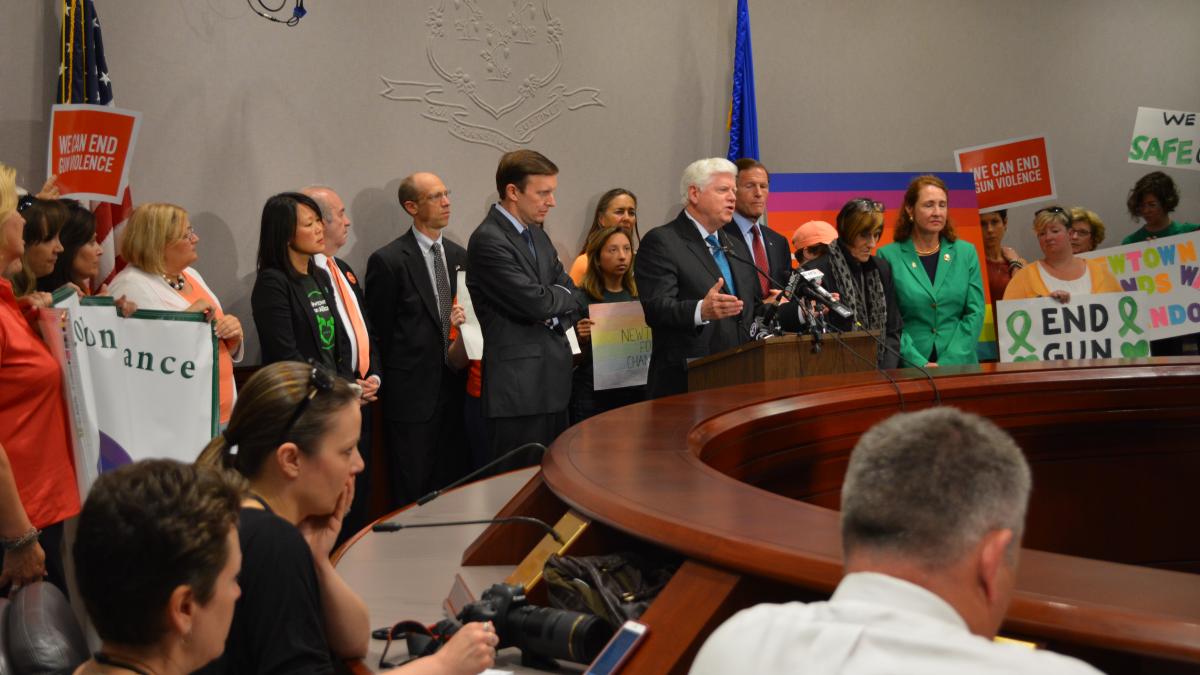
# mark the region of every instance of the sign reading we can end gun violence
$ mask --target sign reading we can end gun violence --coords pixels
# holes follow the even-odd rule
[[[103,106],[83,104],[60,104],[52,107],[47,174],[57,176],[60,191],[63,197],[119,203],[127,185],[130,162],[140,126],[141,113]]]
[[[1200,128],[1197,124],[1197,113],[1144,107],[1139,107],[1128,155],[1129,163],[1193,170],[1200,170]]]
[[[1046,138],[1040,136],[1012,139],[954,151],[959,171],[973,173],[979,212],[984,213],[1026,204],[1049,200],[1055,198],[1055,188],[1048,158]]]

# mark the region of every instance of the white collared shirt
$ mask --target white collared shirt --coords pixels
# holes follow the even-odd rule
[[[760,675],[803,673],[848,675],[886,673],[918,673],[936,675],[1026,673],[1045,675],[1096,675],[1100,672],[1086,663],[1051,652],[995,642],[970,633],[962,617],[939,596],[915,584],[883,574],[865,572],[846,575],[828,602],[759,605],[735,614],[708,638],[691,667],[691,675],[724,675],[730,673],[754,673]]]
[[[706,240],[709,235],[716,235],[719,242],[719,234],[710,232],[699,223],[685,207],[684,213],[697,229],[698,232],[706,247],[708,247],[710,254],[712,254],[712,248]],[[701,299],[696,306],[694,314],[694,325],[699,326],[709,323],[701,318],[701,310],[703,299]],[[728,287],[723,287],[722,292],[728,294]]]
[[[746,217],[735,211],[733,216],[733,220],[737,225],[747,245],[747,248],[753,256],[754,248],[754,229],[757,225],[760,231],[759,237],[762,237],[761,233],[762,221],[761,217],[755,221],[752,221]],[[765,252],[766,244],[765,237],[761,239]]]
[[[440,233],[436,240],[430,238],[415,228],[412,229],[425,262],[426,269],[433,289],[435,302],[442,300],[438,296],[438,281],[435,273],[434,260],[432,249],[433,244],[437,243],[441,249],[442,255],[442,262],[447,274],[446,283],[450,283],[449,275],[451,271],[448,265],[443,238]],[[453,305],[453,298],[446,298],[449,304]]]

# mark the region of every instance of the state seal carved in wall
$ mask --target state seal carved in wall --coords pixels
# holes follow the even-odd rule
[[[424,20],[429,81],[399,80],[381,77],[386,88],[380,94],[390,100],[420,103],[422,117],[446,125],[449,133],[458,139],[507,151],[528,145],[540,128],[573,111],[590,106],[603,106],[598,89],[590,87],[571,88],[559,81],[562,69],[564,29],[561,20],[551,14],[548,0],[442,0],[428,7]]]

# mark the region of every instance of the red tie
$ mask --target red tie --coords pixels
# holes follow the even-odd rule
[[[758,223],[752,226],[753,237],[753,255],[756,266],[764,271],[769,272],[768,264],[764,245]],[[761,274],[758,274],[761,290],[761,296],[766,298],[770,290],[770,286],[769,279]]]
[[[330,274],[333,279],[347,314],[351,322],[356,341],[358,360],[357,366],[359,374],[364,378],[369,372],[369,352],[370,346],[364,321],[355,302],[351,292],[343,278],[340,270],[332,257],[327,255],[326,259]]]

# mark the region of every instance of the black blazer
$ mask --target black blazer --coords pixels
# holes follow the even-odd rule
[[[566,273],[548,236],[537,226],[530,228],[536,252],[536,263],[526,243],[506,216],[493,206],[469,239],[467,282],[484,337],[484,364],[482,388],[482,404],[485,417],[507,417],[550,414],[565,411],[569,402],[572,378],[572,353],[563,331],[573,325],[581,310],[573,283]],[[545,323],[554,317],[559,320],[559,327],[554,329]]]
[[[382,357],[376,341],[374,332],[366,303],[364,292],[354,271],[347,262],[339,258],[332,257],[335,262],[348,282],[355,296],[362,311],[368,337],[368,346],[359,345],[359,349],[369,349],[370,361],[370,372],[356,374],[363,379],[366,379],[372,375],[379,376],[382,380],[383,372]],[[357,363],[351,363],[351,368],[357,372]],[[347,331],[352,329],[348,326]]]
[[[652,328],[653,342],[647,386],[648,397],[653,398],[687,392],[687,360],[715,354],[748,341],[752,318],[760,290],[756,273],[750,265],[727,255],[737,295],[744,303],[742,315],[694,326],[695,308],[719,277],[720,272],[707,244],[700,235],[694,223],[682,211],[674,221],[653,229],[644,236],[637,252],[634,268],[639,293],[648,325]],[[741,235],[730,236],[723,230],[718,230],[718,240],[745,260],[752,260]]]
[[[768,271],[772,281],[771,289],[781,288],[785,286],[792,269],[792,257],[788,241],[784,236],[765,226],[760,226],[760,231],[762,235],[768,263]],[[732,221],[723,228],[731,237],[735,237],[745,244],[745,240],[740,227],[736,221]],[[749,260],[753,260],[752,250]]]
[[[368,257],[366,280],[367,296],[365,306],[382,352],[385,367],[381,392],[382,404],[388,419],[401,422],[427,422],[434,414],[439,397],[461,394],[465,389],[465,372],[456,373],[445,364],[438,304],[427,266],[412,228]],[[452,296],[457,296],[457,271],[466,266],[466,250],[443,236],[441,240]],[[452,387],[454,391],[440,392],[442,386]]]
[[[285,360],[305,362],[309,359],[319,360],[319,329],[310,303],[304,292],[300,279],[292,279],[284,271],[276,269],[263,269],[258,272],[251,296],[252,311],[262,352],[263,365]],[[331,315],[336,322],[337,356],[337,373],[347,379],[354,380],[354,369],[349,360],[350,348],[345,328],[332,304],[334,291],[327,272],[318,268],[310,261],[308,270],[331,304]]]

